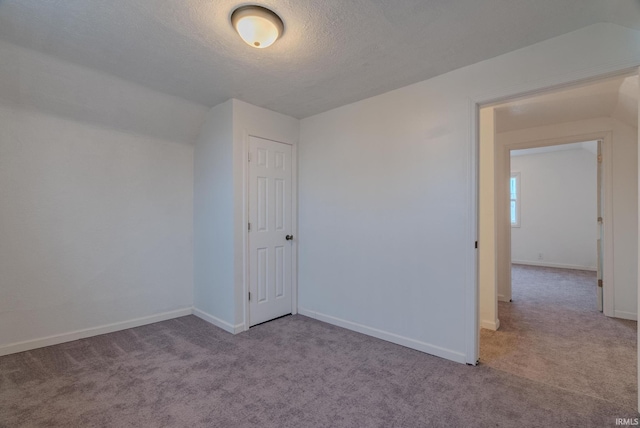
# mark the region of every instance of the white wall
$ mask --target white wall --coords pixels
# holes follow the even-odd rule
[[[637,182],[637,130],[626,125],[614,118],[595,118],[576,122],[566,122],[558,124],[496,134],[496,143],[500,148],[497,152],[502,152],[501,148],[508,144],[559,139],[596,133],[611,132],[613,163],[612,173],[613,203],[613,246],[614,316],[624,318],[637,319],[637,287],[638,283],[636,261],[638,250],[636,237],[638,233],[637,210],[638,191]],[[497,245],[504,246],[508,244],[499,240]],[[499,286],[499,293],[508,293]]]
[[[189,313],[192,300],[193,269],[192,246],[193,151],[191,143],[206,110],[198,106],[83,68],[5,43],[0,43],[0,188],[0,355]]]
[[[235,323],[244,329],[248,329],[246,321],[248,306],[248,284],[245,284],[245,270],[244,255],[246,251],[248,215],[246,205],[247,198],[246,187],[248,146],[248,136],[252,135],[292,145],[292,153],[294,166],[293,177],[297,174],[297,166],[295,160],[300,130],[300,123],[298,119],[233,99],[233,120],[234,150],[233,154],[234,176],[234,238],[235,242],[234,253],[234,263]],[[297,209],[295,205],[297,188],[294,180],[292,189],[294,206],[292,219],[297,219]],[[297,250],[297,243],[294,239],[292,250],[295,259]],[[296,278],[295,265],[296,259],[293,264],[293,277]],[[295,236],[296,223],[293,227]],[[296,289],[294,283],[294,299]]]
[[[520,156],[511,156],[511,172],[520,172],[520,206],[521,212],[520,227],[511,227],[511,239],[512,263],[520,263],[545,266],[597,270],[597,155],[584,149],[573,149]],[[537,256],[542,252],[542,260]]]
[[[248,289],[245,285],[245,246],[248,220],[246,210],[247,136],[252,135],[296,145],[299,133],[299,120],[237,100],[232,99],[211,109],[195,145],[195,191],[194,200],[195,266],[194,305],[196,315],[234,334],[246,329],[246,307]]]
[[[211,109],[207,115],[207,119],[195,144],[194,165],[194,306],[197,315],[207,317],[222,327],[232,331],[235,317],[234,306],[234,235],[233,150],[233,104],[230,100]]]
[[[299,309],[301,313],[458,361],[475,362],[475,299],[474,207],[471,168],[474,150],[472,123],[473,100],[483,100],[570,81],[640,63],[640,37],[637,32],[610,24],[597,24],[563,36],[422,82],[302,120],[299,155],[300,198]]]

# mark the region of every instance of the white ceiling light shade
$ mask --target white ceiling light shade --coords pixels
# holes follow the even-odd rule
[[[256,48],[265,48],[273,44],[282,34],[284,30],[284,25],[279,16],[272,11],[261,6],[256,5],[240,6],[232,12],[231,19],[232,24],[242,39],[249,45]]]

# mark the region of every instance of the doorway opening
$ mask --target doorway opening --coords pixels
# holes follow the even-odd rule
[[[510,178],[509,182],[511,241],[511,300],[517,299],[514,277],[525,271],[532,273],[538,270],[523,268],[527,266],[576,270],[590,272],[585,278],[593,276],[593,280],[586,283],[591,289],[589,303],[603,313],[603,295],[605,254],[607,254],[607,270],[612,270],[612,249],[611,242],[612,228],[608,228],[605,240],[604,217],[612,224],[611,209],[605,210],[605,205],[610,209],[612,200],[606,185],[610,180],[604,181],[604,139],[557,145],[510,150]],[[612,294],[606,295],[608,306],[607,315],[612,316]],[[607,150],[607,171],[611,170],[611,150]],[[607,291],[612,291],[612,275],[607,275]]]
[[[637,129],[638,75],[634,74],[611,78],[484,107],[480,111],[479,184],[479,265],[480,363],[527,378],[604,399],[627,403],[634,408],[637,403],[637,348],[638,194],[638,133]],[[569,160],[570,151],[576,156]]]

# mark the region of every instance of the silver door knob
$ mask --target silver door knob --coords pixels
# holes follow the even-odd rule
[[[291,240],[293,239],[293,235],[286,235],[285,239],[287,240]]]

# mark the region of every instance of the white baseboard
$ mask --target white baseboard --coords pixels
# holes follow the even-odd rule
[[[512,264],[526,265],[530,266],[549,267],[554,268],[571,269],[576,270],[597,271],[597,267],[589,266],[585,266],[564,264],[554,263],[543,261],[530,261],[512,260]]]
[[[34,349],[63,343],[90,337],[114,332],[127,329],[163,321],[192,314],[192,307],[181,309],[116,323],[74,331],[26,341],[0,346],[0,356],[26,351]]]
[[[193,308],[193,315],[206,321],[213,325],[233,334],[236,334],[244,331],[244,323],[236,325],[235,326],[208,313],[197,308]]]
[[[497,296],[497,300],[499,301],[506,302],[510,302],[511,300],[502,294],[498,294]]]
[[[466,360],[464,353],[455,351],[406,337],[353,322],[327,315],[307,309],[298,307],[298,313],[305,316],[334,325],[384,340],[433,355],[464,364]]]
[[[616,318],[619,318],[629,320],[633,320],[637,321],[638,319],[637,313],[628,312],[624,311],[614,310],[614,314],[612,315]]]
[[[481,328],[496,331],[500,328],[500,323],[499,319],[494,320],[496,321],[486,320],[481,321]]]

